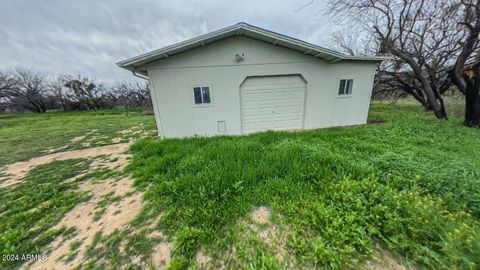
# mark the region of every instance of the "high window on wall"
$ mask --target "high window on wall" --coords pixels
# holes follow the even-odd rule
[[[196,105],[209,104],[211,103],[210,87],[206,86],[193,87],[194,100]]]
[[[353,80],[354,79],[341,79],[339,82],[339,86],[338,95],[342,96],[346,95],[350,95],[352,94]]]

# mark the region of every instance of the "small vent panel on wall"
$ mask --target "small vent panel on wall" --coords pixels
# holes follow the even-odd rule
[[[218,128],[218,133],[221,134],[226,134],[226,125],[225,121],[219,121],[217,122]]]

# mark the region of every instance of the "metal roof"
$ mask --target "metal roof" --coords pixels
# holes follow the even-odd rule
[[[389,58],[378,56],[351,56],[297,39],[242,22],[217,30],[185,41],[159,49],[139,55],[117,63],[117,65],[128,70],[135,71],[140,67],[149,63],[163,59],[176,54],[180,53],[218,41],[233,36],[244,36],[270,43],[273,45],[286,48],[304,53],[313,57],[322,59],[329,62],[350,61],[367,61],[380,62]]]

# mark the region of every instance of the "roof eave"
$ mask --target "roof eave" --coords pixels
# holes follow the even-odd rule
[[[117,63],[118,66],[129,70],[135,70],[140,66],[167,58],[171,55],[199,47],[204,46],[209,43],[228,37],[238,35],[247,36],[255,34],[272,39],[272,45],[280,46],[295,50],[295,48],[289,48],[289,46],[294,47],[299,51],[312,56],[316,58],[320,58],[329,62],[352,61],[367,61],[380,62],[389,59],[381,56],[350,56],[297,39],[244,23],[240,23],[235,25],[227,27],[175,44],[121,61]]]
[[[194,45],[197,43],[200,47],[206,45],[205,41],[211,38],[222,34],[226,34],[232,31],[238,30],[239,24],[227,27],[202,35],[179,43],[171,45],[155,50],[124,60],[117,63],[118,66],[125,68],[126,66],[138,64],[140,62],[149,58],[149,57],[160,56],[164,55],[166,57],[160,57],[154,61],[164,58],[167,58],[169,51],[183,47]]]

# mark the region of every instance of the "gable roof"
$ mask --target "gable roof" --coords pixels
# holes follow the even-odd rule
[[[380,62],[387,59],[386,57],[376,56],[351,56],[297,39],[242,22],[217,30],[185,41],[139,55],[117,63],[118,66],[134,72],[140,67],[149,63],[163,59],[173,55],[187,51],[198,47],[202,47],[208,44],[233,36],[244,36],[270,43],[275,46],[283,47],[300,52],[313,57],[322,59],[329,62],[350,61],[367,61]]]

